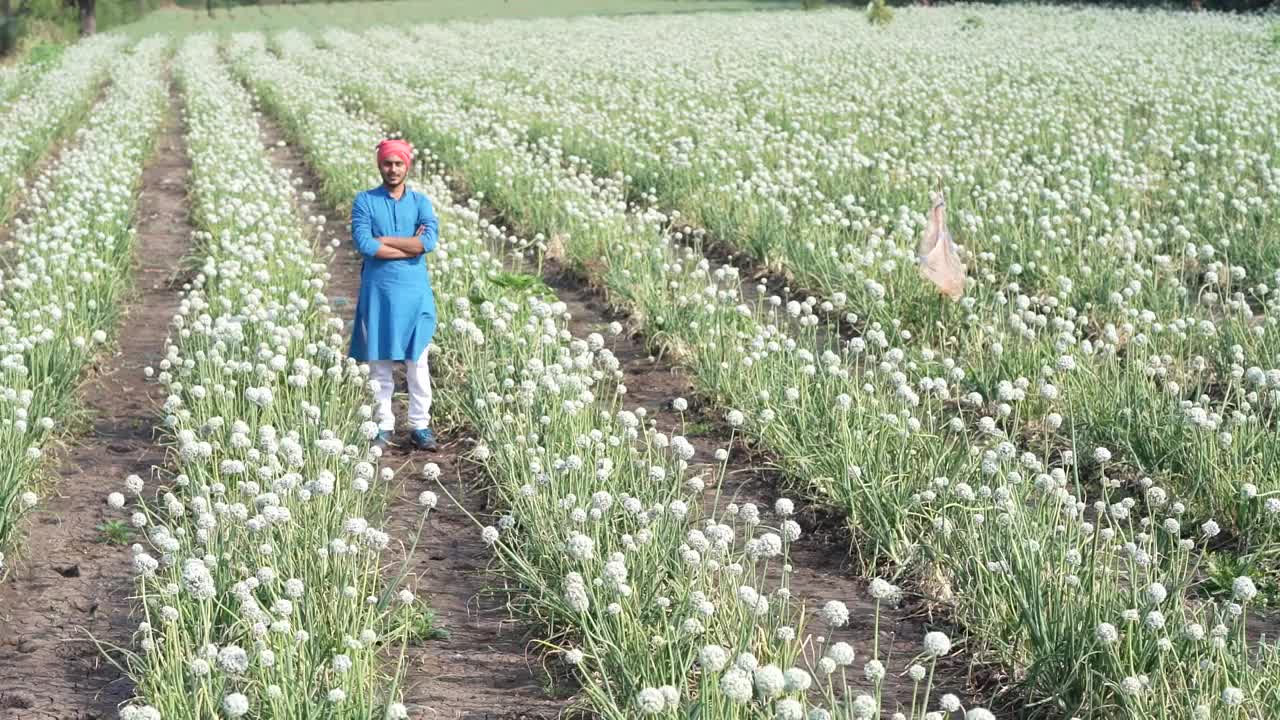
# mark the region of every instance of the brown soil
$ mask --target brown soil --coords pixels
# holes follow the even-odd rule
[[[403,699],[417,720],[455,718],[474,720],[543,720],[557,717],[567,702],[547,695],[552,684],[539,667],[537,655],[527,651],[522,629],[510,621],[503,598],[487,591],[495,579],[486,569],[492,554],[480,539],[479,528],[466,514],[484,518],[491,514],[482,488],[488,484],[462,456],[475,443],[471,437],[441,437],[441,449],[435,453],[413,452],[405,430],[401,429],[382,464],[397,471],[397,489],[387,510],[387,531],[405,543],[412,543],[422,514],[415,498],[425,489],[439,494],[439,505],[431,513],[411,557],[402,552],[387,573],[407,573],[406,583],[425,599],[435,615],[435,625],[449,636],[417,643],[408,648]],[[345,212],[325,208],[320,200],[302,204],[303,216],[324,215],[327,220],[320,237],[326,243],[335,237],[343,243],[329,261],[328,298],[349,327],[359,292],[361,257],[351,248]],[[259,116],[263,139],[276,166],[288,172],[299,189],[319,193],[320,184],[299,150],[287,142],[283,130],[266,116]],[[441,482],[453,498],[422,478],[421,469],[426,462],[435,462],[442,470]]]
[[[160,360],[168,325],[180,298],[172,283],[190,238],[185,189],[189,168],[175,94],[171,89],[170,120],[145,171],[137,217],[136,292],[124,313],[116,351],[100,360],[93,377],[79,390],[93,425],[58,454],[59,491],[30,516],[25,541],[28,557],[0,592],[0,718],[54,718],[61,720],[116,717],[116,706],[132,694],[131,682],[103,653],[114,647],[129,647],[132,627],[129,615],[132,573],[128,549],[102,542],[96,526],[119,515],[106,510],[105,495],[123,488],[123,479],[132,472],[151,480],[153,467],[164,465],[165,453],[153,440],[154,409],[164,397],[159,385],[143,382],[143,368]]]
[[[462,456],[474,446],[474,439],[465,436],[442,443],[438,454],[410,451],[407,438],[399,438],[400,446],[387,453],[386,464],[396,469],[401,489],[389,508],[389,531],[399,538],[413,537],[421,515],[415,499],[422,490],[433,490],[439,495],[439,506],[431,512],[415,555],[408,560],[409,583],[426,599],[447,637],[426,641],[410,647],[407,659],[408,674],[404,696],[417,718],[464,718],[468,720],[551,720],[567,707],[572,688],[556,681],[542,668],[540,655],[527,642],[525,628],[511,619],[502,590],[493,588],[497,578],[486,569],[493,555],[480,539],[479,526],[467,514],[487,524],[495,511],[489,504],[485,487],[491,482]],[[436,462],[442,473],[439,486],[422,478],[422,467],[426,462]]]

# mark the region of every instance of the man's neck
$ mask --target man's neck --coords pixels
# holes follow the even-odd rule
[[[406,186],[403,182],[393,187],[384,184],[384,187],[387,191],[389,196],[397,200],[401,198],[405,191]]]

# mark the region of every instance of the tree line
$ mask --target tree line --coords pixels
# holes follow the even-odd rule
[[[33,27],[42,28],[55,35],[54,39],[93,35],[99,30],[133,22],[157,8],[163,0],[0,0],[0,56],[12,52],[21,36]],[[1253,12],[1280,9],[1280,0],[1109,0],[1101,3],[1084,0],[1059,4],[1136,8],[1153,7],[1199,11]],[[217,7],[229,8],[233,6],[327,2],[332,0],[210,0],[177,0],[176,5],[206,11],[212,15]],[[947,0],[885,0],[889,6],[946,4]],[[859,8],[864,7],[863,0],[832,0],[833,4],[848,4]],[[806,7],[822,4],[822,0],[797,0],[798,5]],[[1026,0],[984,0],[990,4],[1006,4],[1014,2],[1025,4]]]

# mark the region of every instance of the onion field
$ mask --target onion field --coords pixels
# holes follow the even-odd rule
[[[700,720],[1026,719],[1257,720],[1280,717],[1280,55],[1267,17],[1045,7],[900,7],[886,26],[848,9],[435,23],[85,40],[40,67],[0,69],[0,716],[126,719],[693,718]],[[362,269],[347,216],[357,193],[381,185],[373,148],[390,136],[413,144],[409,185],[428,195],[440,220],[438,248],[426,256],[440,318],[430,350],[438,454],[378,444],[370,367],[347,356]],[[923,276],[922,257],[944,218],[964,294],[951,297]]]

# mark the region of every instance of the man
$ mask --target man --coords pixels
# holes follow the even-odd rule
[[[436,326],[436,308],[425,256],[437,247],[438,221],[427,196],[406,186],[405,181],[412,162],[412,149],[406,141],[391,138],[378,144],[376,158],[383,185],[357,194],[351,212],[352,241],[364,259],[349,356],[369,364],[375,386],[376,416],[379,432],[373,443],[384,448],[389,444],[396,424],[392,406],[394,363],[404,362],[410,398],[408,416],[413,446],[426,450],[438,449],[430,425],[431,388],[428,364],[428,348]]]

